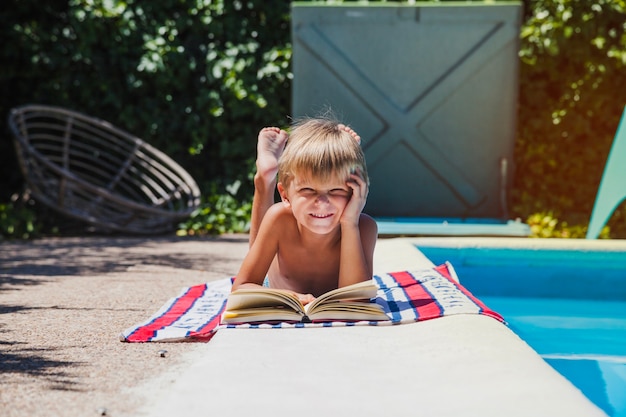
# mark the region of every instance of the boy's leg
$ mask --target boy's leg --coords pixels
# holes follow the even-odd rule
[[[278,169],[278,160],[284,149],[288,138],[287,132],[281,129],[274,127],[268,127],[261,130],[258,136],[256,165],[257,171],[254,177],[254,184],[255,188],[252,206],[249,245],[253,244],[259,229],[262,220],[266,212],[274,203],[274,195],[276,187],[276,180]]]

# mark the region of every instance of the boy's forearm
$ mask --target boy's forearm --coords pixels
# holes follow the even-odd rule
[[[251,246],[254,242],[258,233],[262,219],[267,211],[274,204],[274,190],[276,186],[276,180],[270,181],[257,173],[254,178],[254,191],[253,204],[251,213],[250,232],[249,242]]]
[[[340,264],[339,273],[339,279],[338,286],[342,287],[371,279],[372,275],[371,267],[368,264],[361,239],[360,230],[358,225],[354,226],[342,225]]]
[[[245,288],[250,288],[254,289],[261,288],[264,286],[255,283],[249,282],[245,282],[238,285],[233,285],[233,290]]]

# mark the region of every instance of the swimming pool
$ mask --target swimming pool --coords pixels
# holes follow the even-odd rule
[[[462,283],[491,308],[503,315],[510,328],[539,353],[543,359],[580,389],[590,399],[612,417],[626,417],[626,252],[480,247],[469,248],[424,246],[417,245],[418,249],[436,264],[448,261],[452,263]]]

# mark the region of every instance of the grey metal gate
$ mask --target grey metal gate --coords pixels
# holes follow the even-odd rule
[[[411,5],[383,3],[376,5],[313,5],[309,3],[294,3],[292,7],[293,71],[293,113],[295,117],[316,115],[330,108],[339,118],[349,124],[361,135],[370,173],[371,187],[366,211],[375,216],[398,217],[475,218],[506,218],[506,192],[510,185],[510,172],[514,141],[518,78],[518,40],[522,8],[518,2],[490,4],[465,3],[452,5],[448,3]]]

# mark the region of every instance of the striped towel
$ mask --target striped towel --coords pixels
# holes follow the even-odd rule
[[[504,322],[503,318],[497,313],[491,310],[459,283],[451,265],[447,263],[433,268],[387,273],[375,275],[374,279],[379,288],[375,302],[381,305],[390,319],[388,322],[381,321],[306,323],[269,323],[230,325],[221,325],[220,321],[232,284],[232,277],[183,289],[180,295],[170,300],[156,313],[146,321],[124,331],[120,337],[122,341],[137,342],[208,341],[219,329],[256,328],[293,328],[368,325],[378,326],[411,323],[456,314],[483,314]]]

